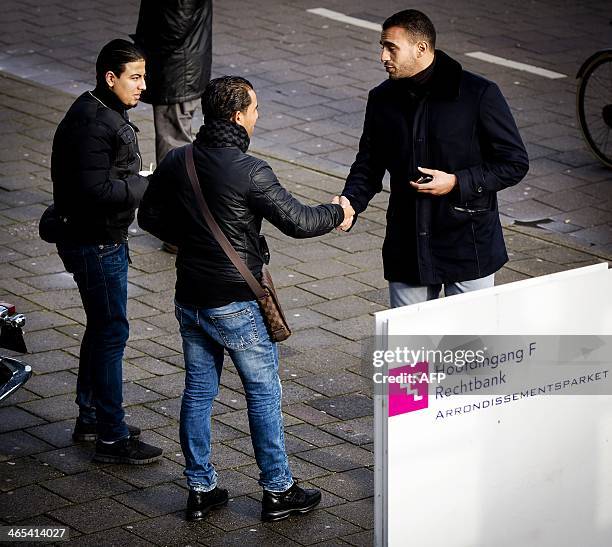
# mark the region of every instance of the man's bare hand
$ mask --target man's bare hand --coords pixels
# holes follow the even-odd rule
[[[344,210],[344,219],[342,223],[337,227],[337,230],[346,231],[352,227],[355,212],[348,199],[344,196],[333,196],[332,203],[341,205]]]
[[[443,171],[419,167],[417,168],[421,173],[432,176],[433,180],[429,183],[419,184],[413,181],[409,181],[411,186],[421,193],[426,193],[437,196],[445,195],[451,191],[457,184],[457,178],[454,174],[450,174]]]

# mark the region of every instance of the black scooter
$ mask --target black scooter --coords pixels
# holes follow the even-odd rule
[[[23,330],[26,320],[25,315],[17,313],[14,305],[0,301],[0,347],[21,353],[28,353],[23,336]],[[0,356],[0,401],[8,397],[23,385],[32,376],[32,370],[30,366],[14,358],[10,357]]]

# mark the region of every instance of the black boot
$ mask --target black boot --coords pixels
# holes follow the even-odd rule
[[[283,492],[271,492],[264,489],[262,501],[262,510],[261,517],[263,521],[274,521],[286,518],[292,514],[304,514],[309,512],[315,508],[321,501],[321,491],[313,489],[302,489],[295,483],[287,490]]]
[[[211,509],[217,509],[226,505],[228,501],[228,490],[222,489],[216,487],[212,490],[207,492],[202,492],[191,490],[189,492],[186,514],[186,520],[190,521],[203,519]]]
[[[98,462],[107,463],[141,465],[151,463],[159,460],[162,456],[162,449],[148,444],[130,436],[112,443],[105,443],[99,440],[96,443],[96,448],[93,460]]]

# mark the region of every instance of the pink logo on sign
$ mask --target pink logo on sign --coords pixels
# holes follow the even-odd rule
[[[414,365],[408,365],[392,369],[387,372],[389,376],[400,377],[397,383],[388,382],[389,417],[428,408],[428,384],[425,380],[421,378],[423,374],[428,374],[428,362],[420,362]]]

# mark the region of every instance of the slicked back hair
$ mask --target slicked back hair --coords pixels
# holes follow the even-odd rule
[[[108,71],[112,71],[119,78],[124,71],[126,63],[140,61],[145,59],[144,53],[135,45],[127,40],[119,39],[114,39],[106,44],[101,50],[96,61],[96,80],[98,85],[106,85],[105,76]]]
[[[435,50],[436,34],[435,28],[431,20],[423,13],[417,10],[412,9],[408,9],[396,13],[385,20],[382,27],[384,31],[392,27],[399,27],[404,29],[416,40],[423,40],[427,42],[432,50]]]
[[[237,111],[244,112],[251,103],[251,98],[248,92],[254,89],[252,85],[247,79],[237,76],[226,76],[228,75],[210,80],[204,92],[202,99],[202,106],[205,121],[213,119],[219,119],[230,120],[233,114]]]

